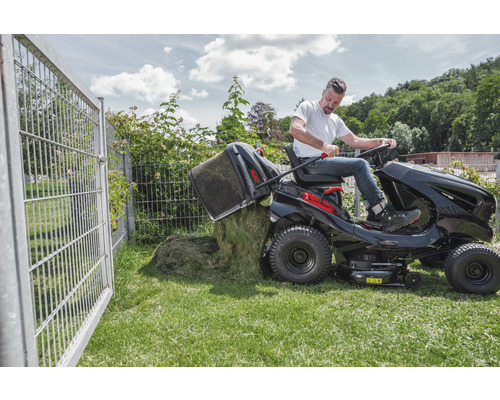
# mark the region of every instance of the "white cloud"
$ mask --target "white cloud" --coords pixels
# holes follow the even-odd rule
[[[208,97],[209,93],[204,89],[200,91],[198,91],[194,88],[192,88],[188,95],[183,95],[181,91],[180,99],[183,100],[192,100],[196,98],[204,98]]]
[[[167,46],[163,48],[163,53],[166,55],[170,54],[172,50],[172,48]]]
[[[335,51],[342,51],[339,40],[333,35],[227,35],[216,39],[205,46],[205,54],[196,61],[197,67],[190,71],[190,79],[203,82],[217,82],[237,74],[243,84],[248,87],[254,87],[266,91],[280,87],[284,87],[286,91],[292,89],[296,82],[292,68],[295,62],[301,57],[311,54],[317,56],[325,55]]]
[[[111,76],[106,76],[92,77],[90,89],[99,96],[109,97],[131,96],[139,100],[145,101],[151,104],[156,104],[168,100],[168,97],[178,91],[178,85],[179,83],[172,73],[159,67],[154,67],[146,63],[137,73],[128,73],[124,72],[120,74]]]
[[[354,99],[358,96],[354,95],[345,95],[342,101],[341,105],[344,106],[348,106],[352,104],[357,100]]]
[[[182,125],[187,128],[192,128],[199,122],[186,111],[182,109],[178,109],[176,113],[176,116],[183,119]]]

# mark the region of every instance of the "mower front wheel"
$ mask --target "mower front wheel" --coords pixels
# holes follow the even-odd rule
[[[445,262],[445,273],[448,281],[453,288],[459,292],[477,294],[489,294],[496,293],[500,288],[500,255],[491,248],[485,245],[477,243],[470,243],[459,246],[450,253]]]
[[[332,262],[332,251],[329,243],[325,236],[318,230],[309,226],[296,225],[286,228],[276,236],[271,245],[269,252],[269,258],[271,267],[277,279],[300,284],[312,284],[317,283],[324,279]]]

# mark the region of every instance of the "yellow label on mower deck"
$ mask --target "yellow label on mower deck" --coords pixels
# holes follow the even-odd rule
[[[373,284],[382,284],[382,279],[380,278],[366,278],[366,283]]]

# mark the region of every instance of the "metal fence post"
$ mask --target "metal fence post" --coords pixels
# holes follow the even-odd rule
[[[355,217],[358,218],[359,218],[360,214],[360,192],[356,184],[355,189]],[[355,157],[359,155],[361,152],[361,150],[360,149],[356,149],[355,152]]]
[[[109,205],[109,199],[107,175],[108,175],[107,162],[107,152],[105,124],[104,99],[99,96],[99,100],[101,104],[98,137],[96,140],[96,152],[98,152],[99,160],[99,177],[102,193],[100,202],[98,202],[99,215],[104,219],[104,226],[102,232],[104,236],[101,244],[103,252],[108,258],[106,272],[105,270],[104,284],[112,288],[114,287],[113,282],[114,277],[113,268],[113,255],[111,239],[111,229]]]
[[[126,223],[128,236],[128,240],[133,243],[135,243],[135,218],[133,197],[133,189],[131,186],[130,191],[130,198],[127,199],[126,206]],[[124,174],[129,184],[133,184],[132,166],[130,150],[127,148],[123,158],[124,164]]]
[[[17,90],[14,63],[12,35],[0,35],[0,202],[0,250],[2,257],[0,264],[0,366],[38,366],[29,277],[29,267],[24,209],[23,205],[24,181],[18,130]]]

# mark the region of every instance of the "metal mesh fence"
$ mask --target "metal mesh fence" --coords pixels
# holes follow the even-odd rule
[[[161,154],[152,154],[148,158],[139,160],[132,167],[132,179],[137,190],[134,194],[135,228],[135,239],[140,242],[160,242],[170,235],[202,235],[211,233],[211,223],[202,206],[195,194],[188,176],[190,170],[198,164],[185,160],[174,160],[164,161]]]
[[[135,238],[140,242],[161,242],[171,235],[189,235],[196,236],[209,235],[213,233],[213,226],[203,207],[197,197],[187,175],[200,162],[192,162],[188,159],[166,160],[161,153],[155,151],[146,158],[139,160],[133,165],[132,179],[138,191],[134,194],[135,226]],[[288,159],[282,146],[274,157],[275,165],[280,172],[289,171]],[[345,196],[349,199],[353,212],[355,203],[355,187],[353,179],[347,178],[344,186]],[[341,153],[345,157],[353,157],[355,153]],[[215,147],[221,151],[225,150],[225,144]],[[288,178],[293,179],[293,175],[289,174]]]
[[[125,178],[130,184],[132,181],[132,174],[130,153],[127,149],[128,143],[127,139],[120,137],[115,127],[107,120],[105,120],[106,143],[108,158],[108,180]],[[125,243],[134,238],[135,225],[132,198],[132,191],[129,190],[130,197],[127,197],[122,213],[118,213],[117,210],[113,213],[111,223],[111,234],[113,253],[115,254]]]
[[[111,294],[112,279],[111,260],[106,254],[109,250],[109,234],[105,195],[107,189],[100,155],[106,152],[102,149],[101,110],[95,102],[90,101],[71,84],[57,69],[29,40],[22,36],[13,38],[18,100],[20,141],[24,182],[24,202],[32,302],[36,344],[40,366],[70,365],[77,362],[79,352],[97,313],[105,306]]]

